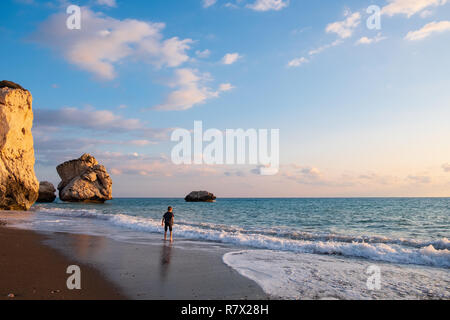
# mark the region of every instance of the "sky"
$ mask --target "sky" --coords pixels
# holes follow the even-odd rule
[[[183,197],[192,190],[207,190],[221,197],[443,197],[450,195],[450,58],[450,0],[352,0],[340,1],[318,0],[166,0],[162,1],[114,0],[56,1],[22,0],[3,0],[0,15],[0,78],[18,83],[32,92],[35,121],[33,130],[36,158],[35,171],[40,181],[60,182],[55,167],[63,162],[90,152],[109,171],[113,180],[113,197]],[[193,130],[195,121],[202,121],[204,129],[279,129],[280,170],[277,175],[261,176],[256,165],[175,165],[171,159],[171,151],[177,143],[169,139],[176,128]],[[66,13],[70,4],[81,7],[80,29],[68,29],[67,22],[73,12]],[[371,5],[380,8],[379,28],[374,28],[376,20]]]

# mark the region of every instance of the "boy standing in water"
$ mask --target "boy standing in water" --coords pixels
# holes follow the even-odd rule
[[[164,215],[161,222],[162,226],[166,227],[165,228],[164,240],[166,241],[167,237],[167,231],[169,228],[170,232],[170,239],[171,243],[173,241],[172,232],[174,222],[174,218],[173,209],[170,205],[168,208],[168,210]]]

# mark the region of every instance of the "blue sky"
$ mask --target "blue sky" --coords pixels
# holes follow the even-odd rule
[[[448,120],[450,116],[450,62],[448,56],[450,42],[450,0],[315,1],[292,0],[204,1],[200,0],[130,1],[117,0],[63,1],[5,0],[0,15],[2,78],[20,83],[33,93],[35,117],[36,172],[39,179],[59,183],[54,166],[88,151],[107,167],[114,180],[114,196],[182,196],[195,189],[207,189],[221,196],[291,197],[350,196],[448,196],[450,189],[450,157]],[[169,158],[174,143],[168,140],[173,128],[192,129],[194,120],[202,120],[205,128],[253,128],[280,129],[281,168],[278,175],[269,177],[254,175],[252,166],[174,166]],[[66,9],[71,3],[82,7],[81,30],[68,30]],[[381,30],[370,30],[365,24],[370,15],[365,11],[372,4],[381,8]]]

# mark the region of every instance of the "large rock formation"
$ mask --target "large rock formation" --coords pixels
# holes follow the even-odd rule
[[[216,196],[213,194],[206,191],[194,191],[185,197],[185,201],[190,202],[213,202],[216,200]]]
[[[38,203],[50,203],[54,202],[56,198],[55,194],[56,190],[53,184],[49,182],[45,181],[44,182],[40,182],[39,187],[39,196],[37,200]]]
[[[28,210],[35,202],[38,197],[39,183],[35,175],[34,168],[35,159],[34,154],[32,131],[31,133],[33,120],[32,103],[32,97],[29,91],[14,83],[7,81],[1,81],[0,84],[0,209],[7,210]]]
[[[57,167],[57,171],[62,180],[58,186],[59,193],[59,197],[62,201],[73,202],[104,202],[112,199],[112,181],[104,166],[100,165],[95,158],[88,154],[84,154],[78,159],[65,162]]]

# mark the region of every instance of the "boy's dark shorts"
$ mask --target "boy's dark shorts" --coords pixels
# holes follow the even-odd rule
[[[170,232],[172,232],[172,224],[168,223],[165,223],[165,231],[166,233],[169,228]]]

